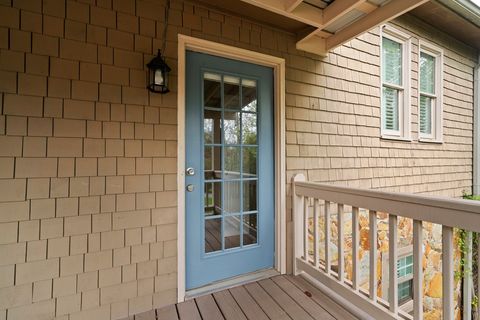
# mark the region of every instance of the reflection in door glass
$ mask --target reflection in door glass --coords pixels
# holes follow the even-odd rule
[[[239,147],[225,147],[225,179],[239,179],[240,177],[240,164],[241,166],[240,158],[240,154],[241,148]]]
[[[240,109],[240,79],[237,77],[228,76],[224,76],[224,109]]]
[[[257,243],[257,214],[246,214],[248,215],[243,215],[243,243],[244,245],[248,245]]]
[[[235,248],[240,246],[240,215],[236,215],[238,216],[231,216],[225,217],[224,228],[224,233],[225,249]]]
[[[222,237],[221,228],[222,230],[221,218],[216,219],[211,219],[205,220],[205,252],[207,253],[222,250]]]
[[[204,113],[204,142],[207,144],[221,144],[221,112],[217,111],[205,110]]]
[[[259,148],[257,135],[258,131],[257,118],[258,106],[257,93],[257,80],[245,79],[238,76],[222,75],[206,72],[204,76],[204,128],[204,193],[205,249],[206,253],[241,247],[248,245],[258,244],[258,205],[257,201],[258,157]]]
[[[221,76],[216,74],[208,73],[204,73],[204,106],[212,108],[221,108]]]
[[[242,110],[245,111],[256,112],[257,106],[256,85],[256,81],[252,80],[242,79]]]
[[[240,112],[224,112],[224,126],[225,144],[239,144],[240,142]]]
[[[243,211],[245,212],[252,211],[256,211],[257,209],[257,181],[255,180],[248,180],[243,182]]]
[[[241,185],[240,181],[224,181],[224,209],[225,213],[240,213],[240,205]]]
[[[242,148],[243,156],[243,174],[244,178],[252,178],[256,177],[257,161],[257,147],[244,147]]]
[[[222,178],[222,167],[221,169],[222,161],[222,148],[214,146],[205,146],[204,151],[204,172],[206,180],[214,180]]]
[[[257,115],[254,113],[243,113],[242,116],[242,143],[251,145],[257,143]]]
[[[221,182],[206,182],[204,188],[204,203],[205,209],[204,207],[205,216],[221,215],[222,211],[222,187]]]

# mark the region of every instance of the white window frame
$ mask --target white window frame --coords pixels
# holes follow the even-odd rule
[[[380,109],[381,107],[380,113],[381,137],[384,139],[411,141],[411,131],[410,127],[411,119],[411,53],[411,36],[389,25],[383,25],[380,29]],[[399,118],[399,131],[384,129],[383,116],[383,88],[384,84],[383,77],[383,36],[402,45],[402,86],[388,84],[386,86],[399,90],[399,108],[398,112]]]
[[[439,143],[443,143],[443,74],[444,54],[443,49],[435,45],[424,40],[419,40],[418,61],[418,94],[417,98],[418,112],[418,131],[419,141],[424,142]],[[435,59],[435,95],[420,92],[420,81],[421,77],[420,72],[420,56],[422,52],[434,57]],[[425,134],[420,131],[420,95],[425,95],[434,99],[431,111],[431,134]]]

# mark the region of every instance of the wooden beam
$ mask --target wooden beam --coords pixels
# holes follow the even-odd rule
[[[380,24],[384,23],[397,17],[429,1],[430,0],[392,0],[385,5],[377,8],[369,14],[359,19],[326,40],[326,51],[330,50],[355,37],[367,31]]]
[[[291,12],[304,1],[302,0],[286,0],[285,5],[285,9],[287,12]]]
[[[276,0],[240,0],[250,4],[267,10],[287,17],[304,23],[318,28],[322,27],[323,23],[323,10],[317,8],[308,4],[301,2],[290,12],[286,10],[287,5],[292,1],[288,0],[282,0],[284,1]]]
[[[356,9],[357,9],[365,13],[370,13],[379,7],[369,2],[365,1],[357,6]]]
[[[324,27],[332,23],[345,14],[361,4],[366,2],[366,0],[343,0],[341,1],[335,1],[326,7],[323,11],[323,17]]]
[[[327,51],[326,48],[326,39],[319,36],[315,34],[301,40],[296,43],[296,47],[297,49],[322,56],[325,56]]]

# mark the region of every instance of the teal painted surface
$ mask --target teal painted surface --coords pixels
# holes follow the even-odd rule
[[[275,236],[274,205],[274,152],[273,101],[273,72],[270,68],[200,53],[187,52],[186,85],[186,168],[193,167],[196,175],[186,176],[185,185],[193,185],[195,190],[186,193],[186,288],[190,290],[216,281],[259,270],[274,267],[274,240]],[[225,107],[231,100],[231,96],[227,101],[221,93],[221,109],[204,107],[204,73],[220,75],[222,93],[229,76],[256,83],[257,89],[257,112],[249,112],[242,103],[240,94],[240,109],[235,113]],[[205,236],[205,225],[220,225],[219,232],[226,235],[226,228],[237,223],[240,230],[239,247],[229,248],[234,241],[227,241],[220,235],[219,250],[206,253]],[[241,119],[253,119],[257,116],[257,142],[253,139],[251,133],[244,133],[237,142],[225,141],[233,138],[231,131],[225,133],[231,123],[231,115],[236,115]],[[210,136],[204,137],[204,112],[218,112],[222,115],[221,130],[222,134],[219,141],[210,141]],[[220,186],[224,186],[221,199],[221,206],[211,209],[217,214],[205,215],[205,201],[211,202],[214,196],[205,195],[205,183],[214,182]],[[220,177],[214,177],[218,174],[213,170],[213,177],[205,177],[205,163],[206,159],[204,150],[220,149],[222,156]],[[225,173],[225,166],[236,165],[234,161],[225,161],[225,155],[227,148],[230,152],[236,148],[242,151],[238,164],[240,169],[237,176]],[[243,235],[244,230],[251,232],[250,224],[244,223],[244,218],[251,222],[256,215],[257,242],[252,244],[243,244],[251,239],[250,234]],[[239,186],[238,190],[228,187],[229,199],[235,199],[237,193],[240,200],[238,206],[233,209],[225,205],[225,186]],[[256,154],[257,161],[255,169],[250,162],[250,170],[255,170],[256,175],[243,173],[245,162],[251,161],[246,156],[246,149],[250,151],[249,156]],[[244,200],[247,195],[252,197],[252,188],[246,188],[255,184],[256,180],[256,210],[249,211],[252,202]],[[246,129],[241,126],[239,132],[247,130],[250,125],[245,125]]]

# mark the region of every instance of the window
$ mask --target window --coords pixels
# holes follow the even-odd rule
[[[398,289],[398,297],[399,305],[402,305],[409,301],[413,299],[413,255],[408,255],[398,259],[397,264]]]
[[[409,36],[388,26],[382,27],[381,48],[381,130],[383,138],[398,139],[402,139],[406,140],[410,139],[410,43]]]
[[[419,48],[419,90],[418,109],[419,137],[420,141],[441,142],[442,138],[442,75],[443,55],[442,50],[434,46],[421,41]]]

